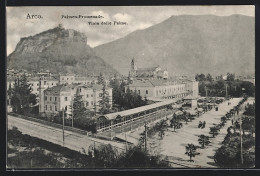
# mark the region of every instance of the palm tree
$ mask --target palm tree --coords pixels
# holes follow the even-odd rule
[[[165,133],[165,131],[167,128],[167,124],[166,120],[161,120],[163,121],[160,121],[158,125],[159,135],[161,138],[162,139]]]
[[[189,162],[190,161],[192,161],[192,157],[194,157],[200,153],[196,152],[197,148],[194,144],[187,144],[189,145],[185,146],[186,150],[185,154],[189,156],[190,158]]]
[[[210,127],[210,134],[214,135],[213,136],[213,139],[218,133],[219,129],[216,127]]]
[[[200,134],[198,141],[200,145],[201,143],[201,148],[204,148],[206,144],[207,145],[210,143],[209,138],[209,136],[201,135]]]
[[[224,116],[222,117],[221,118],[221,122],[225,124],[227,120],[228,119]]]
[[[170,120],[171,126],[172,127],[174,128],[174,133],[175,131],[175,130],[179,125],[180,127],[180,120],[178,116],[174,113],[173,116],[174,117]]]

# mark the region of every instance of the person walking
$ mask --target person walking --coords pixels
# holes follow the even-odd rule
[[[198,128],[201,128],[202,124],[202,122],[200,120],[199,123]]]
[[[204,121],[202,125],[202,129],[205,128],[206,122]]]

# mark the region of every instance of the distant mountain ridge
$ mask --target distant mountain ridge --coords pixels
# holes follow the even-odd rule
[[[10,69],[24,69],[30,71],[48,70],[54,73],[75,73],[81,75],[97,75],[101,72],[105,75],[112,75],[117,72],[112,66],[108,64],[101,58],[95,55],[95,52],[87,44],[87,38],[84,34],[72,29],[65,29],[61,27],[57,27],[40,33],[30,37],[21,38],[16,47],[14,52],[11,53],[7,58],[7,67]]]
[[[94,48],[95,53],[106,61],[110,63],[122,74],[127,75],[130,69],[130,62],[134,56],[138,67],[144,67],[160,65],[162,68],[166,68],[171,75],[185,75],[190,76],[199,73],[210,73],[214,75],[224,74],[228,72],[234,73],[238,75],[254,74],[255,70],[255,37],[254,33],[255,27],[255,22],[253,17],[238,15],[225,16],[203,15],[191,16],[193,15],[183,15],[179,16],[173,16],[162,22],[146,29],[135,31],[124,37],[109,43],[103,44]]]

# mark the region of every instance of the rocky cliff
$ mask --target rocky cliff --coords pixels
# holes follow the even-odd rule
[[[16,47],[15,51],[8,56],[7,60],[7,64],[8,68],[12,69],[25,69],[29,71],[49,70],[54,73],[74,73],[82,75],[97,75],[101,72],[105,75],[111,75],[118,72],[114,69],[101,58],[95,55],[94,51],[88,46],[87,42],[87,38],[84,34],[74,30],[70,29],[65,29],[61,27],[56,27],[58,28],[51,29],[35,35],[24,38],[21,38],[19,42]]]

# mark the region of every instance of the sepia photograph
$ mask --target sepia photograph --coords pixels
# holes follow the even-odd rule
[[[6,170],[65,169],[167,169],[198,169],[202,168],[217,169],[255,168],[255,15],[255,5],[175,6],[165,6],[6,6],[6,120]]]

